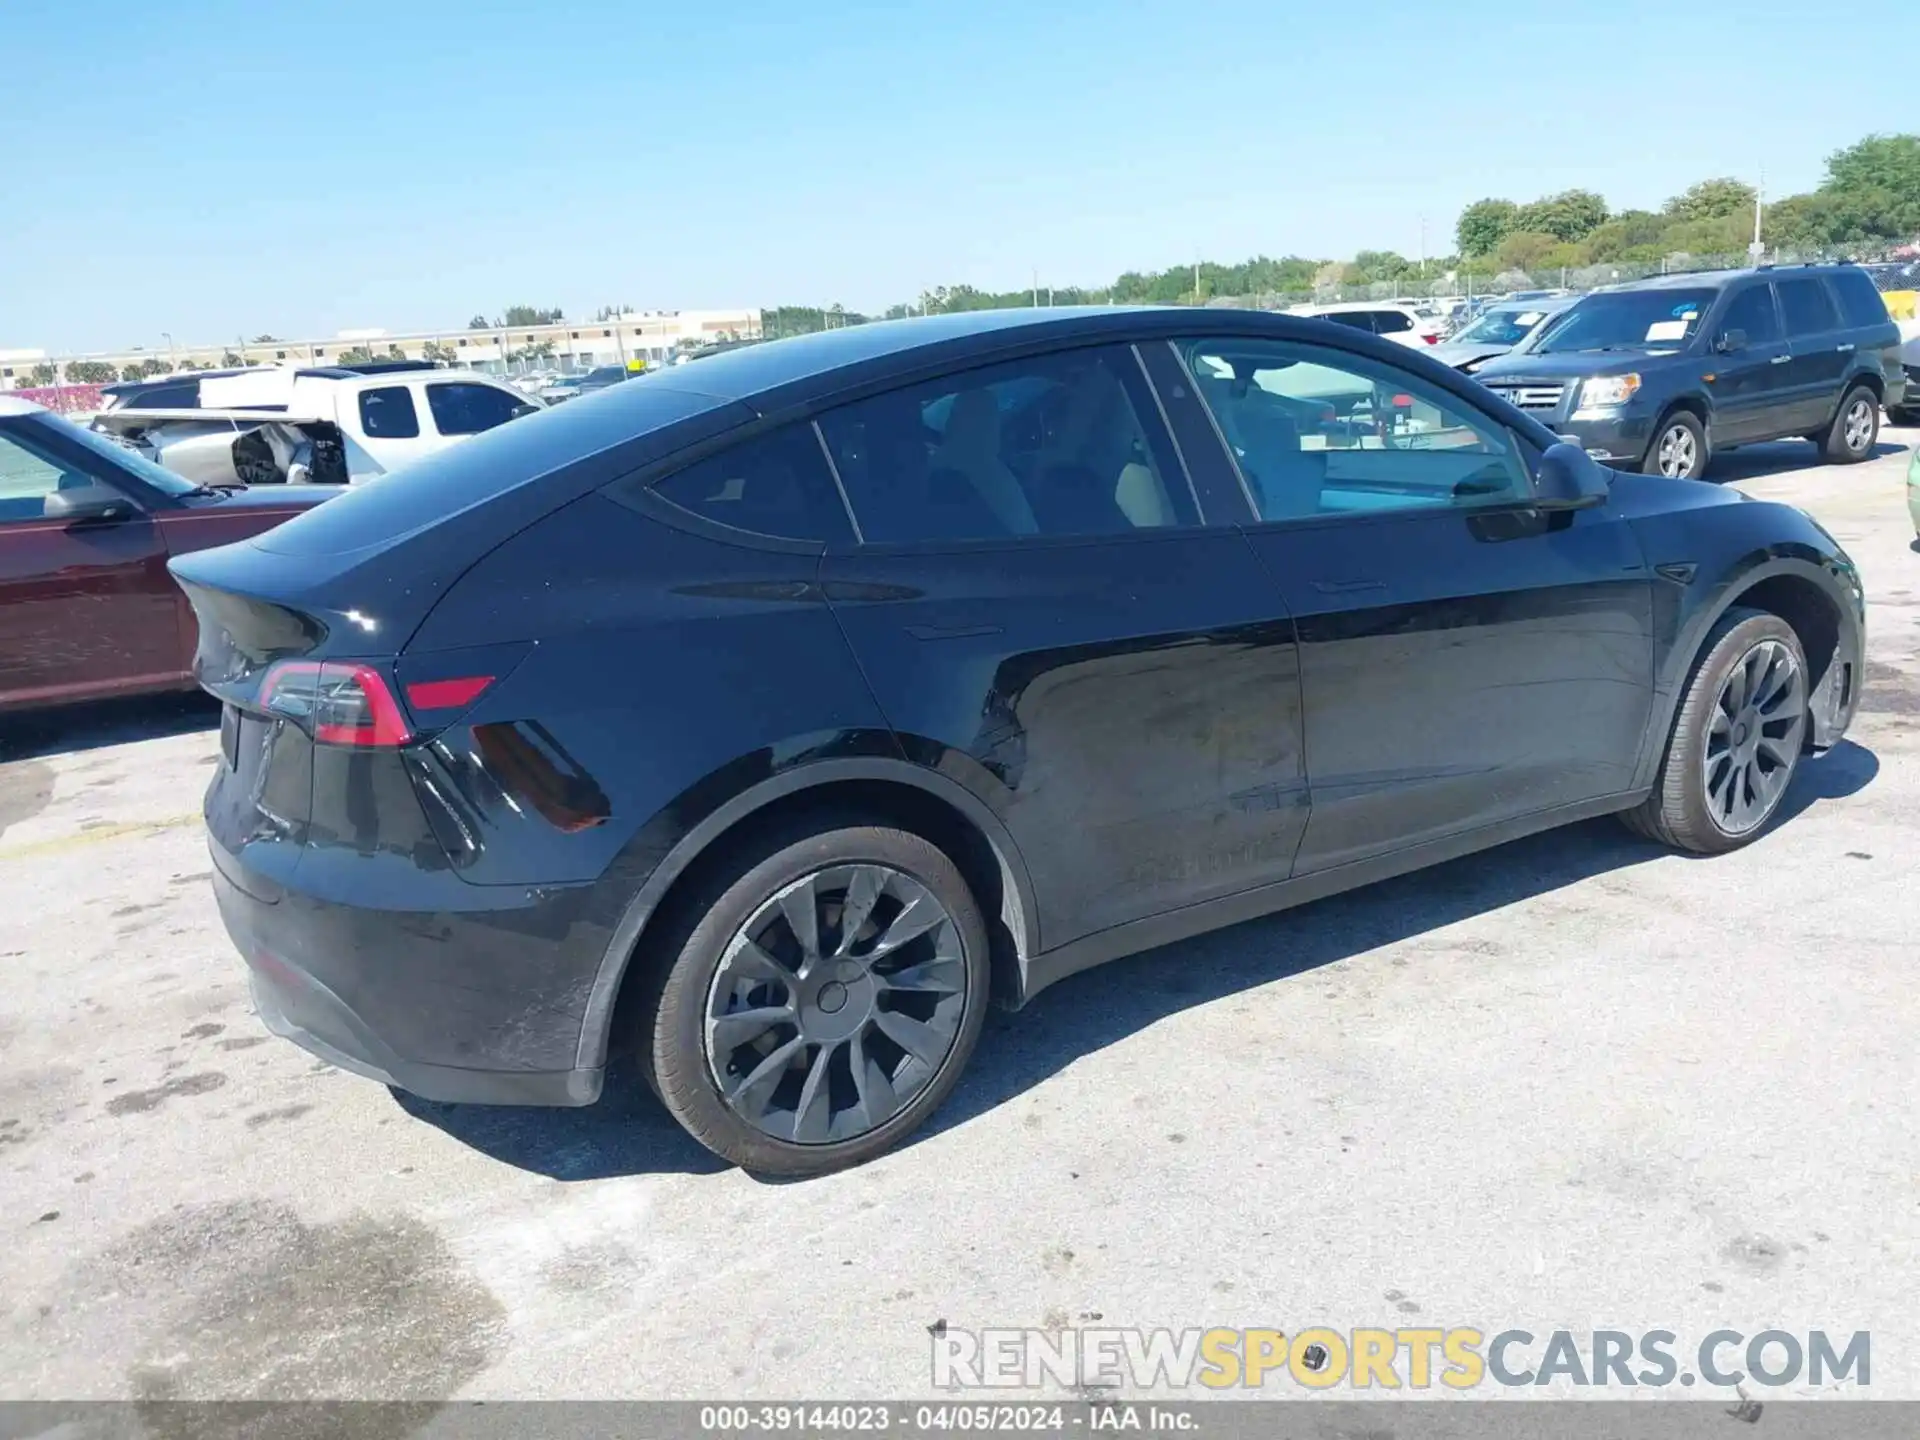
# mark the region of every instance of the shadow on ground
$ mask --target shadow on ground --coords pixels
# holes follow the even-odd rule
[[[1820,469],[1829,465],[1819,446],[1804,441],[1781,441],[1754,445],[1716,453],[1711,460],[1704,479],[1712,483],[1723,483]],[[1888,456],[1906,453],[1910,446],[1881,439],[1865,463]]]
[[[154,697],[148,696],[36,710],[0,717],[0,763],[39,758],[211,729],[220,724],[220,703],[203,692],[195,691]]]
[[[969,1071],[920,1138],[927,1139],[1016,1097],[1083,1056],[1111,1046],[1175,1013],[1273,982],[1669,853],[1607,818],[1543,834],[1272,916],[1099,967],[1056,984],[1017,1015],[992,1010]],[[394,1092],[403,1110],[502,1163],[563,1180],[586,1180],[646,1172],[712,1173],[724,1166],[677,1127],[631,1067],[610,1074],[606,1096],[593,1108],[564,1110],[435,1105]],[[1801,768],[1781,810],[1784,824],[1815,804],[1852,795],[1871,783],[1880,769],[1876,755],[1858,744],[1847,742]]]

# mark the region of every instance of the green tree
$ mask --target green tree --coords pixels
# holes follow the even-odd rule
[[[423,359],[440,364],[453,364],[457,358],[455,349],[436,341],[427,341],[423,348]]]
[[[368,348],[364,346],[357,345],[340,352],[336,357],[339,364],[344,365],[365,364],[371,362],[376,358]]]
[[[1590,191],[1575,189],[1545,197],[1520,207],[1514,218],[1513,233],[1536,232],[1548,234],[1561,241],[1572,242],[1584,239],[1608,219],[1608,209],[1604,198]]]
[[[266,344],[277,343],[277,338],[269,333],[262,333],[254,337],[252,343],[257,344]]]
[[[44,363],[34,365],[29,373],[29,377],[33,385],[42,387],[54,384],[59,376],[55,365]]]
[[[1456,224],[1456,240],[1462,255],[1472,257],[1491,255],[1515,228],[1518,208],[1512,201],[1499,198],[1486,198],[1469,205],[1462,212]]]
[[[480,330],[494,328],[493,323],[483,314],[475,314],[469,321],[466,327],[470,330]]]
[[[1764,209],[1762,233],[1763,241],[1771,246],[1788,250],[1813,250],[1833,244],[1839,237],[1840,223],[1831,194],[1817,191],[1782,198]]]
[[[515,327],[535,326],[559,323],[564,319],[561,308],[543,309],[525,305],[513,305],[506,308],[501,322],[502,326]]]
[[[66,370],[69,381],[84,384],[108,384],[116,378],[116,371],[110,363],[100,361],[87,360],[68,363]]]
[[[1909,238],[1920,232],[1920,134],[1872,135],[1828,157],[1826,183],[1821,187],[1849,216],[1872,217],[1879,221],[1888,237]]]
[[[240,355],[228,349],[222,356],[220,364],[222,368],[241,368],[244,363]]]
[[[1732,177],[1719,177],[1698,182],[1683,193],[1668,200],[1662,212],[1672,220],[1685,222],[1718,220],[1740,216],[1750,222],[1758,193],[1754,187]]]
[[[1589,263],[1605,263],[1623,260],[1629,251],[1642,247],[1653,247],[1652,252],[1657,259],[1663,233],[1671,222],[1667,217],[1643,210],[1628,210],[1614,216],[1598,227],[1580,243],[1584,260]]]
[[[1553,255],[1563,243],[1552,233],[1530,230],[1518,230],[1509,234],[1501,243],[1495,253],[1495,258],[1502,270],[1517,270],[1530,272],[1537,268],[1545,268],[1553,263]]]

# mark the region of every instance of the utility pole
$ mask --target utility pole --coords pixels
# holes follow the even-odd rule
[[[1421,277],[1425,279],[1427,272],[1427,219],[1423,213],[1419,219],[1420,237],[1419,248]]]
[[[1750,257],[1753,264],[1758,265],[1764,257],[1764,245],[1762,239],[1762,228],[1765,178],[1764,167],[1760,167],[1759,184],[1756,191],[1753,238],[1749,248]]]
[[[1037,266],[1032,273],[1032,302],[1033,308],[1039,308],[1039,297],[1037,277]]]

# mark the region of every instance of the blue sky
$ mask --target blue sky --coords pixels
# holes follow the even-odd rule
[[[936,284],[1100,283],[1122,270],[1261,253],[1345,256],[1362,247],[1418,252],[1422,213],[1438,252],[1465,202],[1589,186],[1618,206],[1653,206],[1697,177],[1765,171],[1771,192],[1811,188],[1827,153],[1871,131],[1915,128],[1914,90],[1881,65],[1808,64],[1809,26],[1785,0],[1625,0],[1534,9],[1470,0],[1374,0],[1373,4],[971,3],[550,0],[168,0],[6,0],[0,11],[0,86],[9,139],[0,166],[0,347],[82,348],[218,340],[238,334],[329,335],[342,328],[448,326],[520,301],[583,313],[610,301],[651,308],[839,302],[874,309]]]

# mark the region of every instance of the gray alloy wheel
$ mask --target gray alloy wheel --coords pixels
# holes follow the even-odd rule
[[[658,936],[640,1034],[648,1078],[668,1109],[696,1140],[726,1159],[761,1174],[809,1175],[857,1164],[891,1148],[922,1122],[951,1090],[977,1042],[988,999],[990,970],[987,923],[961,871],[946,854],[920,835],[856,817],[800,815],[744,844],[676,905],[679,918]]]
[[[1653,468],[1668,478],[1694,478],[1703,467],[1704,442],[1696,422],[1685,416],[1675,416],[1663,425],[1652,447]]]
[[[1833,463],[1858,463],[1870,457],[1878,437],[1880,409],[1878,398],[1866,386],[1856,386],[1845,395],[1824,438],[1822,448],[1826,459]]]
[[[1717,827],[1730,836],[1743,836],[1757,829],[1772,815],[1792,778],[1803,742],[1807,716],[1807,694],[1803,662],[1779,639],[1763,639],[1751,647],[1727,673],[1714,703],[1702,758],[1702,780],[1706,791],[1708,813]]]
[[[705,1019],[705,1057],[714,1083],[733,1114],[771,1136],[798,1144],[823,1144],[862,1137],[899,1114],[938,1072],[956,1043],[969,980],[954,919],[924,885],[899,869],[869,862],[816,870],[766,899],[735,932],[714,972]]]
[[[1778,811],[1792,783],[1809,731],[1810,675],[1798,634],[1779,615],[1737,606],[1723,615],[1708,635],[1680,701],[1665,752],[1648,799],[1621,817],[1637,833],[1678,848],[1709,855],[1737,848],[1755,838]]]

